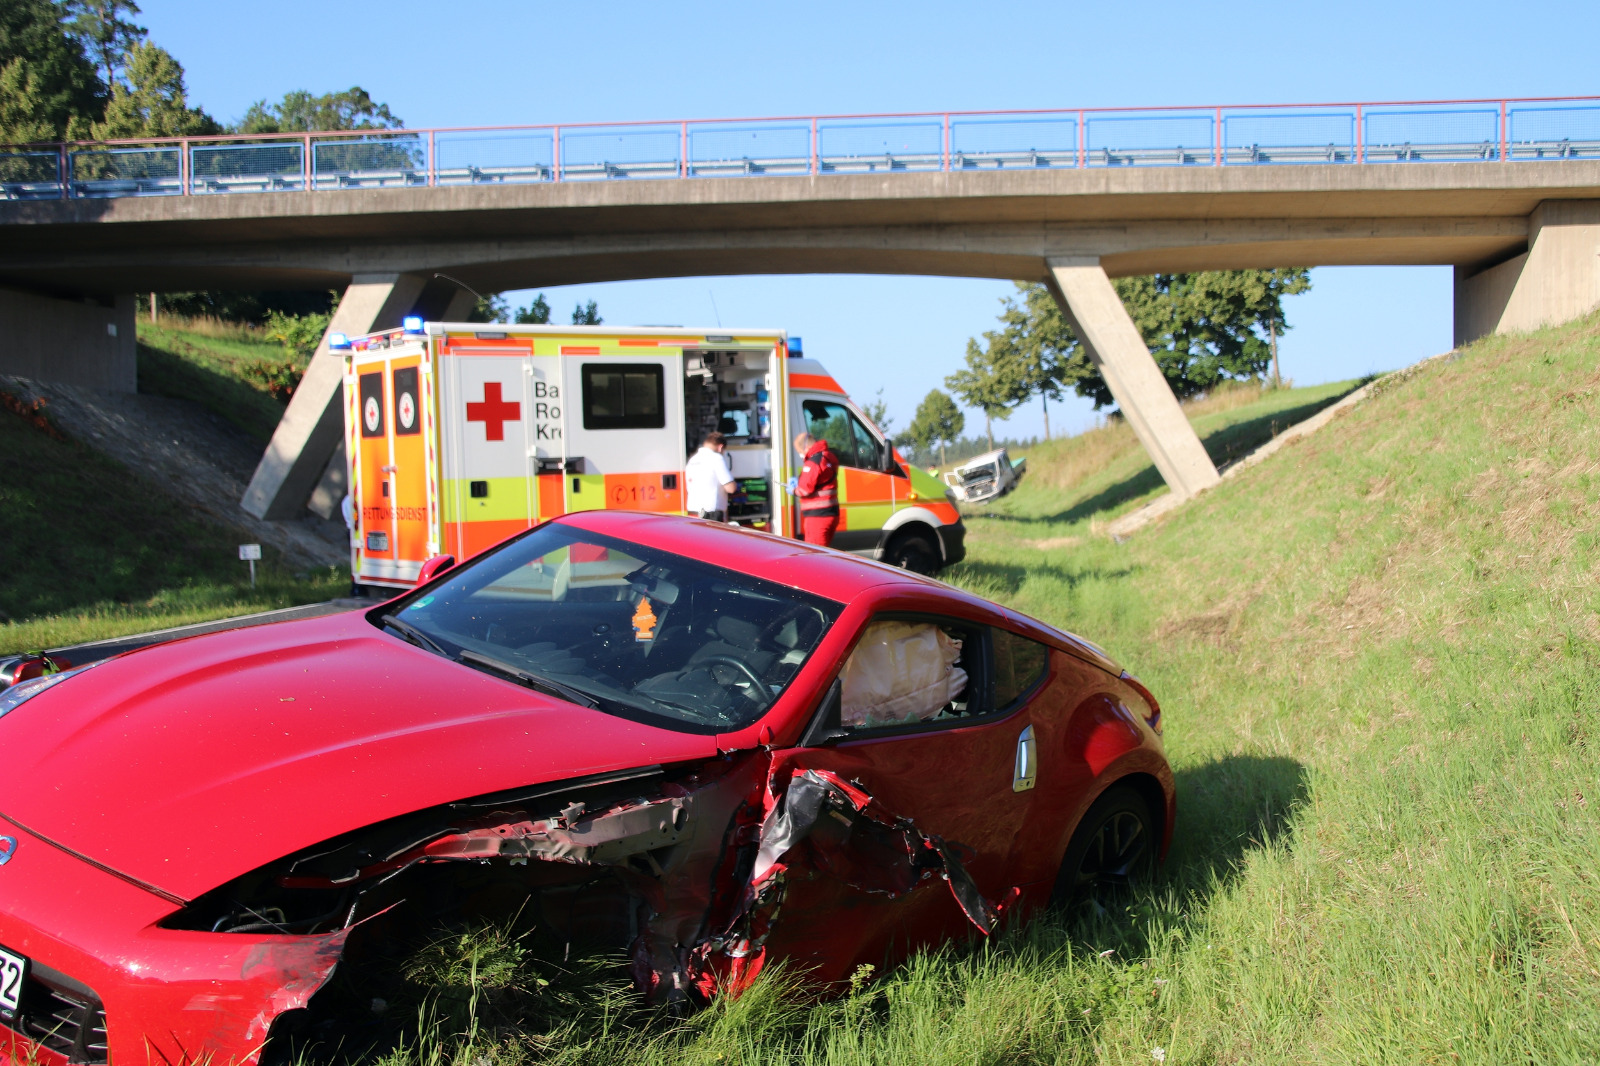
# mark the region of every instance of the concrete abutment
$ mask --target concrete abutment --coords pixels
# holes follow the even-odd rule
[[[66,299],[0,287],[0,333],[6,340],[0,347],[0,373],[40,381],[121,392],[137,392],[137,359],[134,297],[130,294],[106,299]]]
[[[1600,307],[1600,200],[1543,201],[1529,217],[1528,251],[1476,272],[1457,266],[1455,272],[1454,344],[1458,346],[1492,333],[1522,332],[1567,322]]]

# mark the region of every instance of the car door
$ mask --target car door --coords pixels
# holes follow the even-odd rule
[[[781,920],[773,922],[767,946],[826,982],[847,979],[859,963],[890,964],[909,951],[991,922],[1013,893],[1012,852],[1030,809],[1032,763],[1019,764],[1019,749],[1032,756],[1028,702],[1014,697],[997,706],[992,638],[987,626],[947,616],[880,614],[867,625],[829,694],[836,701],[838,726],[819,744],[815,725],[805,738],[811,745],[773,752],[774,782],[784,782],[794,841],[781,855],[772,843],[772,819],[764,833],[763,859],[783,863]],[[918,640],[930,627],[961,646],[952,667],[967,674],[964,690],[938,708],[909,706],[882,684],[896,657],[915,658],[884,645]],[[909,716],[906,722],[861,713],[862,663],[870,690],[875,683],[891,718]],[[798,809],[809,802],[819,813],[807,828]],[[758,859],[757,883],[767,875]],[[876,661],[861,658],[876,648]]]

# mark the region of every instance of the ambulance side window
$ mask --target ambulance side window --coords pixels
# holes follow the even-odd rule
[[[583,426],[587,430],[622,429],[657,429],[666,427],[663,366],[655,363],[620,364],[603,364],[589,363],[582,366]]]
[[[805,400],[802,405],[808,432],[815,438],[825,439],[842,466],[867,470],[881,470],[883,465],[882,446],[875,436],[842,404],[818,400]]]

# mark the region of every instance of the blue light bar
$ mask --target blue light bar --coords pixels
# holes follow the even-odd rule
[[[422,316],[407,316],[403,318],[403,331],[408,334],[420,334],[424,332]]]
[[[347,335],[343,333],[336,332],[328,334],[328,345],[331,350],[348,350],[352,347],[351,342]]]

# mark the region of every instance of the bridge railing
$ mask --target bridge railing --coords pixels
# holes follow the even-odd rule
[[[377,188],[709,177],[814,176],[888,172],[1290,165],[1380,165],[1422,162],[1519,162],[1600,159],[1600,96],[1495,100],[895,114],[305,133],[0,146],[0,199],[22,200],[352,190]]]

